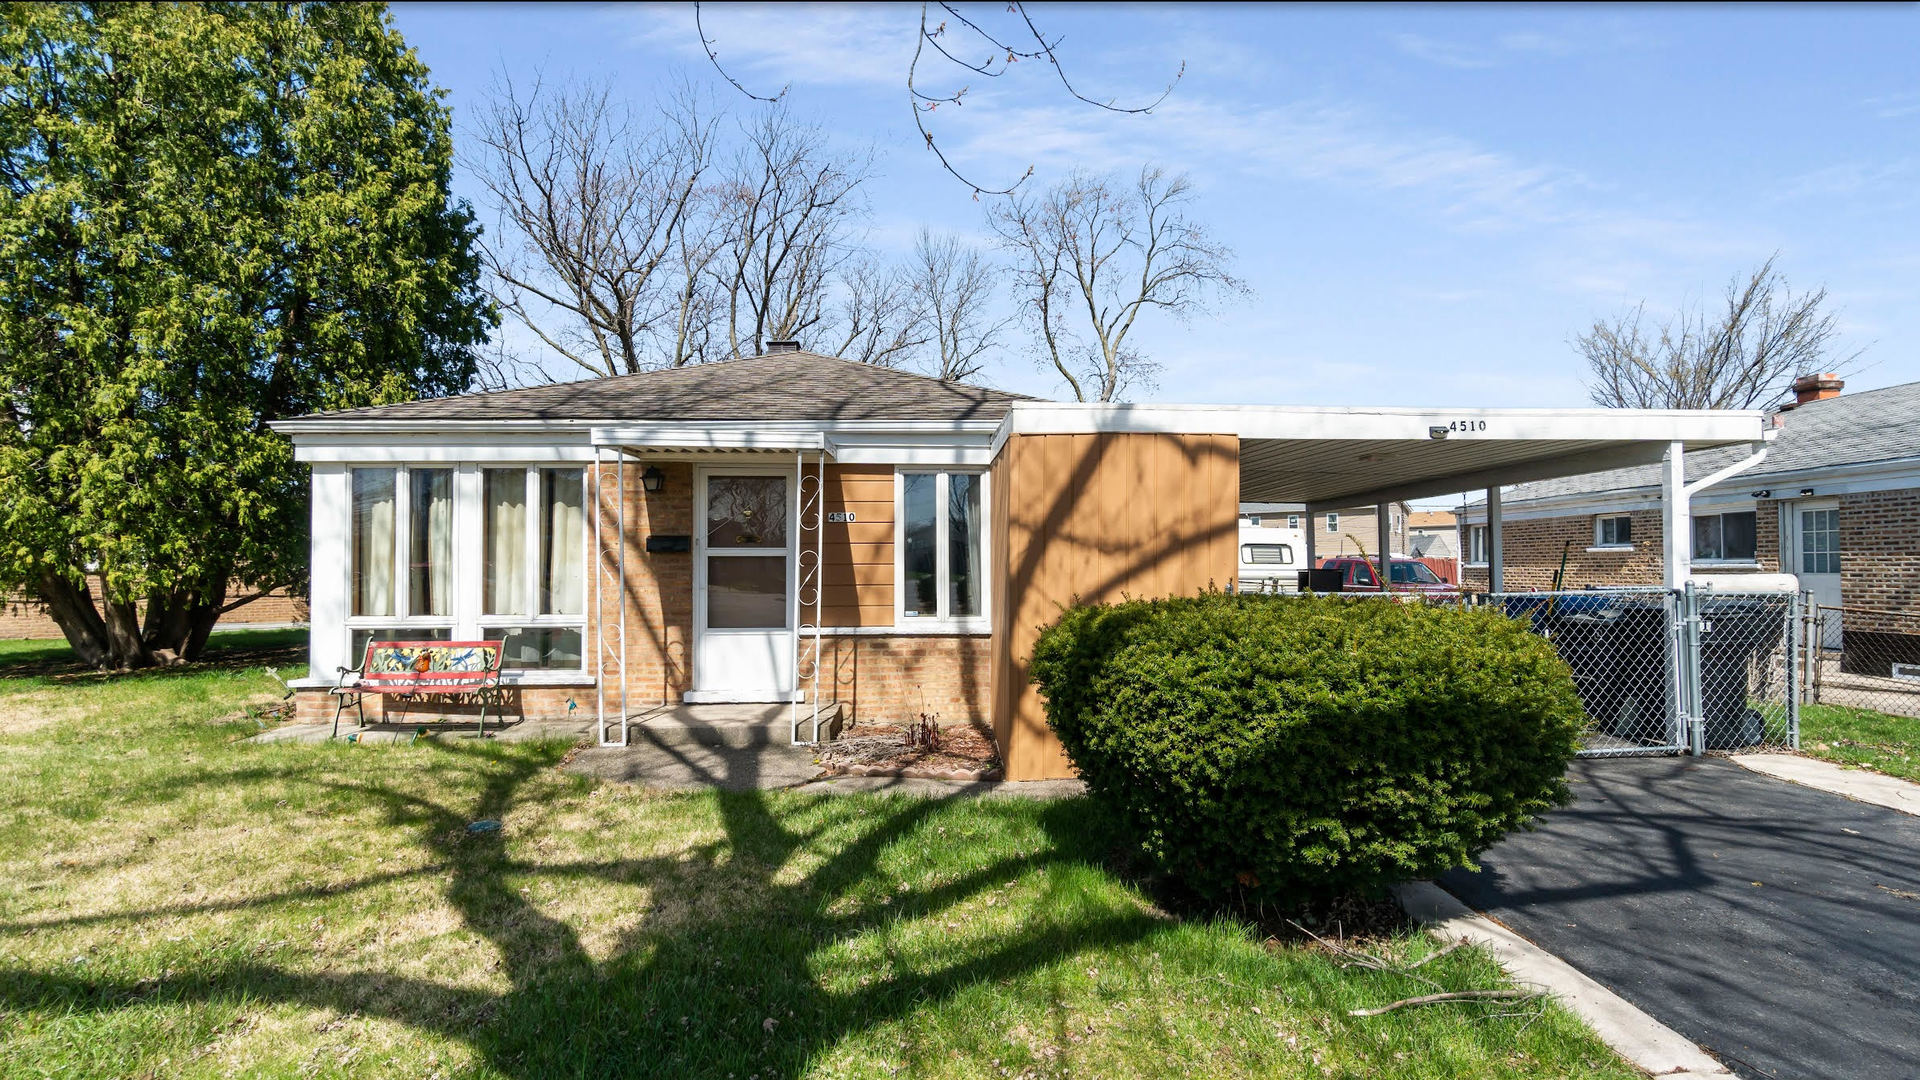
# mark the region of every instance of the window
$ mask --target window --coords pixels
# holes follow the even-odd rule
[[[513,467],[482,470],[483,563],[481,579],[482,636],[505,640],[502,668],[579,669],[582,665],[585,606],[585,565],[584,472],[578,467]]]
[[[1347,578],[1348,584],[1365,586],[1373,586],[1379,584],[1370,563],[1354,560],[1347,563]]]
[[[1300,515],[1294,514],[1289,514],[1287,520],[1287,528],[1291,530],[1299,528]]]
[[[1406,584],[1439,585],[1444,583],[1432,569],[1423,563],[1415,562],[1394,561],[1389,564],[1390,577],[1392,584]]]
[[[1488,525],[1474,525],[1468,527],[1468,546],[1469,552],[1467,562],[1476,564],[1484,564],[1488,562]]]
[[[1719,514],[1697,515],[1692,518],[1693,540],[1692,558],[1705,561],[1733,561],[1752,562],[1756,556],[1756,513],[1752,511]]]
[[[452,625],[452,470],[447,468],[356,468],[351,471],[351,618],[417,621],[415,628]]]
[[[1336,534],[1338,531],[1339,514],[1335,513],[1328,513],[1325,517],[1325,524],[1326,532],[1330,534]]]
[[[900,616],[904,619],[958,619],[984,616],[983,581],[982,474],[955,472],[919,473],[900,473],[899,563],[900,567]]]
[[[1241,546],[1241,562],[1247,565],[1289,565],[1293,563],[1293,552],[1290,545],[1282,544],[1249,544]]]
[[[1608,515],[1595,518],[1594,546],[1631,546],[1631,517],[1627,515]]]
[[[1804,574],[1836,574],[1841,572],[1839,538],[1838,509],[1800,510],[1800,572]]]
[[[1260,527],[1262,523],[1262,518],[1258,515],[1243,515],[1241,518],[1241,524],[1252,527]]]

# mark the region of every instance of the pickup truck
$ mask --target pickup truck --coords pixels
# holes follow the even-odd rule
[[[1389,557],[1391,581],[1389,592],[1441,596],[1458,596],[1458,588],[1443,581],[1425,564],[1401,557]],[[1342,570],[1342,592],[1381,592],[1374,561],[1355,556],[1339,556],[1322,559],[1321,568]]]

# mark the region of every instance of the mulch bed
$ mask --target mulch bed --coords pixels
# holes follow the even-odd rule
[[[973,725],[959,724],[940,728],[940,747],[936,750],[906,747],[901,726],[882,724],[855,724],[835,740],[822,746],[817,761],[827,775],[871,776],[976,781],[1000,779],[1000,764],[995,747],[987,733]]]

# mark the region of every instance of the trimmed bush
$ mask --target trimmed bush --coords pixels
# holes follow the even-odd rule
[[[1563,773],[1576,748],[1584,717],[1570,673],[1548,643],[1504,615],[1389,600],[1211,595],[1074,608],[1039,636],[1030,667],[1045,696],[1048,719],[1090,790],[1157,866],[1208,899],[1299,898],[1365,892],[1465,865],[1503,835],[1567,799]]]

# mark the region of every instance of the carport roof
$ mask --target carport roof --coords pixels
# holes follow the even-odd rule
[[[995,445],[1013,435],[1142,432],[1237,435],[1240,439],[1241,501],[1303,503],[1314,510],[1435,496],[1659,461],[1672,442],[1691,450],[1768,441],[1775,433],[1773,419],[1764,412],[1583,409],[1407,409],[1268,406],[1100,405],[1016,402],[1001,425]]]

